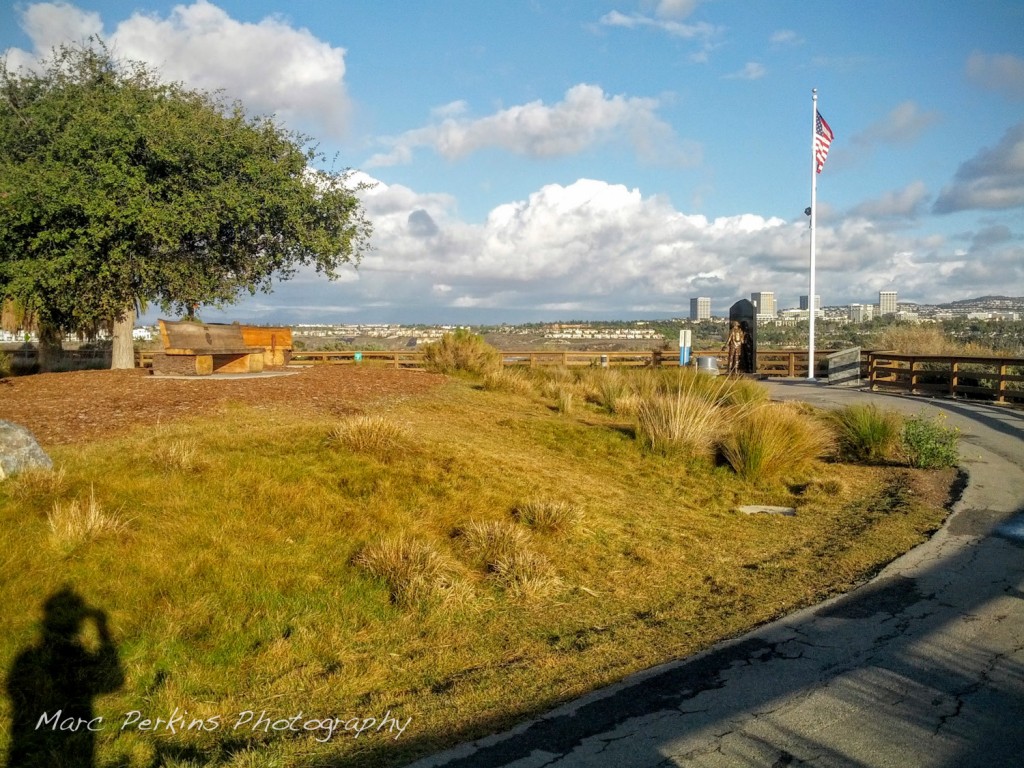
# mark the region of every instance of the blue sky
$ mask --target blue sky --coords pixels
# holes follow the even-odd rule
[[[28,64],[55,45],[100,33],[120,56],[148,61],[170,78],[225,93],[316,138],[331,161],[377,183],[363,198],[375,228],[373,252],[335,284],[308,274],[204,318],[260,321],[475,322],[686,315],[691,296],[710,296],[716,315],[753,291],[774,290],[780,307],[795,306],[807,289],[809,234],[804,210],[811,198],[812,87],[836,138],[817,186],[817,287],[825,305],[877,301],[878,290],[898,290],[901,301],[940,302],[988,294],[1024,295],[1024,4],[1016,0],[967,2],[740,2],[736,0],[469,0],[328,2],[85,0],[77,3],[17,3],[0,9],[0,47],[13,65]]]

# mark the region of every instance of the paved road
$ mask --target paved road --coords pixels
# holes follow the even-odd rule
[[[870,583],[849,594],[795,614],[685,660],[665,665],[566,705],[518,728],[417,762],[413,768],[484,768],[495,766],[571,768],[697,766],[782,766],[1004,768],[1024,766],[1024,412],[991,405],[879,395],[823,387],[812,382],[771,383],[773,397],[830,405],[869,399],[909,413],[943,411],[964,433],[960,454],[970,481],[945,527],[927,542],[890,565]]]

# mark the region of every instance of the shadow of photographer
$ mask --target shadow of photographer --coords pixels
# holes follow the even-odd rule
[[[124,677],[117,650],[108,630],[106,614],[100,609],[88,606],[81,596],[68,586],[49,596],[44,604],[41,639],[21,652],[12,665],[7,681],[7,691],[12,703],[12,729],[7,764],[9,768],[37,768],[59,766],[63,768],[93,768],[95,755],[95,735],[102,727],[102,719],[94,715],[93,700],[97,695],[116,691],[123,685]],[[98,638],[95,649],[88,648],[85,639],[90,621]]]

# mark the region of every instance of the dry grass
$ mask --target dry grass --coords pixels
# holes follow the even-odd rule
[[[368,544],[358,553],[353,561],[358,567],[384,582],[388,589],[391,601],[402,607],[418,607],[455,598],[461,598],[460,581],[457,568],[451,560],[437,551],[429,542],[400,535]]]
[[[583,514],[579,506],[570,502],[532,499],[517,506],[513,512],[516,519],[522,524],[538,532],[546,533],[565,534],[576,528],[583,519]]]
[[[814,461],[828,454],[832,449],[832,434],[819,422],[815,422],[787,403],[767,403],[749,410],[736,421],[721,445],[722,455],[737,474],[746,480],[770,483],[788,479],[808,469]]]
[[[18,477],[0,486],[0,666],[8,670],[20,651],[37,641],[40,607],[63,583],[72,583],[88,603],[106,611],[125,667],[124,687],[96,700],[96,714],[114,723],[126,711],[172,712],[176,706],[196,717],[265,707],[283,717],[294,713],[413,717],[407,737],[337,738],[321,745],[305,734],[217,732],[169,735],[111,728],[98,735],[96,764],[137,767],[175,759],[191,768],[224,768],[240,764],[399,766],[457,739],[475,739],[649,666],[686,656],[856,582],[931,532],[944,515],[914,484],[899,515],[875,513],[893,469],[886,466],[817,465],[792,484],[738,483],[732,471],[643,451],[621,417],[580,401],[572,416],[555,414],[551,401],[482,389],[469,381],[457,381],[392,406],[387,417],[407,430],[409,445],[384,462],[325,440],[330,425],[291,407],[237,407],[212,416],[162,426],[161,441],[195,440],[203,472],[161,472],[142,457],[154,447],[151,431],[53,449],[67,479],[18,498]],[[131,529],[55,558],[46,513],[75,496],[88,500],[91,488],[107,509],[131,510]],[[585,521],[566,533],[544,531],[550,510],[527,512],[525,500],[564,500],[585,511]],[[731,513],[740,502],[799,506],[798,517],[767,521]],[[641,386],[677,393],[676,378],[655,371],[635,372]],[[553,370],[536,373],[570,385],[576,376]],[[10,721],[10,701],[0,696],[0,721]],[[630,371],[625,394],[640,395]],[[914,479],[933,475],[901,469]],[[10,737],[0,729],[0,753]]]
[[[540,554],[528,549],[520,549],[499,558],[492,565],[493,577],[509,594],[517,598],[529,601],[542,599],[555,593],[562,585],[549,560]]]
[[[527,538],[524,532],[512,524],[502,521],[472,521],[455,532],[468,554],[487,570],[493,570],[496,562],[506,559],[527,548]]]
[[[193,438],[184,438],[181,439],[157,440],[151,455],[152,460],[162,469],[189,472],[199,471],[202,467],[202,463],[198,441]]]
[[[535,391],[535,385],[528,375],[521,370],[513,368],[504,368],[499,370],[487,372],[484,376],[483,383],[484,387],[489,390],[509,393],[524,396],[532,396]]]
[[[374,415],[361,415],[349,418],[334,426],[329,435],[330,441],[353,452],[370,454],[382,458],[389,458],[408,446],[409,439],[408,431],[401,425],[384,416]]]
[[[886,328],[879,336],[874,346],[881,350],[891,351],[903,354],[932,355],[989,355],[998,352],[991,347],[976,343],[966,343],[947,337],[941,328],[934,325],[903,324],[899,323]]]
[[[559,413],[565,415],[572,415],[575,410],[575,405],[577,401],[578,391],[575,385],[563,385],[558,386],[556,400],[556,408]]]
[[[65,502],[56,501],[47,515],[47,519],[52,541],[58,548],[72,549],[86,542],[106,535],[119,533],[126,528],[127,524],[118,513],[107,513],[96,499],[94,487],[90,491],[89,500],[84,502],[78,499]]]
[[[642,399],[637,411],[637,437],[642,446],[654,453],[665,455],[680,452],[686,453],[696,458],[710,459],[724,420],[723,410],[706,393],[696,389],[691,391],[680,388],[675,394],[658,394]]]
[[[19,473],[7,483],[15,499],[24,502],[37,497],[56,497],[63,496],[67,489],[67,474],[65,468],[62,466],[55,469],[48,469],[32,468]]]

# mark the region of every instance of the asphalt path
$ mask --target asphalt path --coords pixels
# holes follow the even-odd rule
[[[781,768],[785,766],[996,768],[1024,767],[1024,411],[988,404],[876,394],[797,381],[769,383],[773,398],[801,400],[825,407],[869,401],[910,414],[945,414],[949,424],[962,430],[961,465],[969,480],[947,523],[931,539],[889,565],[872,581],[848,594],[801,611],[691,657],[654,668],[568,704],[516,728],[418,761],[412,768],[540,768],[712,766]]]

